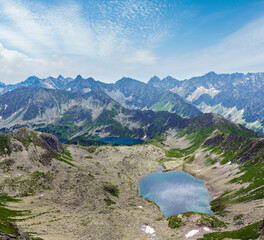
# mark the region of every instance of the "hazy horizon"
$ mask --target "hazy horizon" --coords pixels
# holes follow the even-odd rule
[[[213,72],[217,74],[217,75],[226,74],[242,74],[246,75],[249,74],[253,74],[264,73],[264,71],[262,72],[238,72],[224,73],[220,73],[213,71],[211,71],[200,75],[192,76],[188,78],[182,79],[169,75],[162,77],[155,75],[154,75],[147,79],[139,79],[133,78],[129,76],[124,76],[118,79],[115,79],[112,81],[105,82],[106,83],[114,83],[122,79],[123,78],[128,78],[136,80],[147,83],[150,79],[154,77],[158,77],[161,81],[162,80],[168,77],[171,77],[179,81],[182,81],[189,80],[192,78],[197,77],[201,77],[209,73]],[[59,78],[59,76],[61,76],[66,79],[66,78],[70,78],[74,79],[78,77],[79,75],[83,78],[85,79],[92,78],[96,81],[104,82],[104,81],[99,79],[97,79],[92,76],[86,76],[78,74],[74,76],[64,76],[61,74],[57,76],[47,76],[41,77],[34,75],[28,76],[27,78],[22,80],[16,83],[19,83],[23,82],[32,77],[36,77],[42,80],[42,79],[46,79],[50,77],[55,78]],[[17,84],[15,83],[9,83],[1,82],[0,80],[0,83],[3,83],[7,85],[10,84]]]

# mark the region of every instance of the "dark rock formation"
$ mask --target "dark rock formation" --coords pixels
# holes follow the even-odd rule
[[[58,152],[56,153],[61,153],[62,151],[62,145],[58,138],[56,136],[47,134],[43,134],[40,136],[42,141],[41,140],[42,145],[48,149],[48,150]]]

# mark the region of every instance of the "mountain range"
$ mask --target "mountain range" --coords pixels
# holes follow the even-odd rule
[[[264,110],[263,106],[264,98],[264,73],[252,73],[244,74],[240,73],[226,74],[217,74],[213,72],[211,72],[199,77],[194,77],[188,80],[180,81],[169,76],[163,79],[162,80],[155,76],[149,80],[148,85],[173,92],[178,94],[198,108],[203,112],[211,112],[220,114],[231,120],[244,125],[249,128],[263,133],[264,129]]]
[[[98,81],[96,81],[92,78],[83,79],[79,74],[75,79],[59,77],[57,78],[50,77],[45,79],[40,79],[34,76],[29,78],[23,82],[13,85],[2,85],[2,94],[23,87],[37,87],[62,90],[70,92],[86,93],[92,90],[100,90],[125,107],[132,109],[151,109],[155,111],[162,110],[166,110],[177,113],[182,116],[191,117],[201,114],[202,112],[182,98],[177,94],[167,90],[159,89],[145,83],[129,78],[123,78],[114,84],[108,84]]]
[[[62,90],[70,92],[86,93],[92,90],[102,91],[124,107],[131,109],[135,109],[173,112],[185,117],[193,117],[203,113],[210,112],[220,114],[233,121],[242,124],[250,129],[264,133],[264,111],[262,106],[264,101],[264,73],[252,73],[244,74],[240,73],[226,74],[217,74],[212,71],[202,76],[184,80],[178,80],[169,76],[161,80],[156,76],[152,77],[147,83],[142,82],[129,78],[123,78],[116,82],[108,84],[89,78],[85,79],[79,75],[75,78],[65,78],[60,75],[58,78],[50,77],[42,79],[34,76],[30,77],[23,82],[12,85],[7,85],[0,83],[1,94],[23,87],[38,87]]]
[[[150,139],[163,134],[170,129],[176,128],[180,131],[188,127],[189,129],[200,128],[204,126],[208,127],[217,122],[223,125],[228,126],[236,131],[241,129],[252,134],[255,133],[239,125],[233,123],[218,115],[212,114],[200,114],[191,118],[184,118],[177,114],[166,111],[159,111],[132,109],[124,107],[110,97],[104,92],[100,90],[92,90],[84,93],[36,87],[22,87],[6,93],[0,96],[0,115],[1,119],[0,126],[1,131],[6,133],[18,128],[25,127],[53,134],[64,141],[70,140],[75,141],[80,140],[85,142],[85,139],[112,136],[127,136],[137,138]]]

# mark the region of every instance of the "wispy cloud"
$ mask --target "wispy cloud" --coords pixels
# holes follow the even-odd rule
[[[44,1],[12,0],[0,0],[0,61],[1,66],[0,73],[0,80],[8,83],[20,81],[33,74],[42,77],[61,74],[72,76],[79,74],[86,76],[92,76],[103,81],[114,81],[124,76],[128,76],[147,81],[152,75],[168,76],[172,75],[178,78],[183,78],[205,73],[212,70],[219,72],[250,71],[263,71],[264,59],[264,17],[250,23],[213,46],[178,56],[167,57],[161,53],[164,48],[168,53],[169,46],[162,46],[163,40],[174,35],[177,29],[171,29],[182,16],[188,10],[181,8],[181,1],[160,0],[87,0],[85,5],[82,1],[73,0],[69,1],[56,1],[47,5]]]
[[[82,55],[88,57],[101,57],[108,56],[116,52],[120,52],[132,50],[138,47],[144,48],[148,43],[160,40],[165,34],[164,25],[162,22],[162,14],[157,0],[150,2],[145,0],[139,1],[132,0],[120,1],[115,0],[109,1],[92,1],[91,8],[76,2],[68,3],[64,5],[56,5],[52,7],[48,7],[37,3],[32,4],[17,0],[1,0],[0,5],[1,10],[0,13],[1,19],[5,19],[0,24],[0,40],[10,47],[17,49],[33,56],[37,56],[50,54],[75,55]],[[152,38],[154,32],[159,38]]]
[[[125,59],[125,62],[130,63],[141,64],[152,65],[156,63],[157,62],[157,58],[151,51],[147,50],[137,50],[130,55],[130,56]]]
[[[55,75],[60,70],[63,75],[69,74],[69,61],[72,65],[72,73],[83,73],[99,77],[109,76],[107,80],[113,81],[115,77],[125,75],[128,69],[135,69],[138,64],[150,65],[155,63],[157,59],[152,50],[157,43],[167,36],[168,32],[163,17],[166,5],[162,6],[159,0],[150,1],[146,0],[139,1],[131,0],[120,1],[116,0],[88,1],[87,6],[76,1],[69,1],[59,4],[44,5],[40,1],[36,2],[21,0],[1,0],[0,5],[0,43],[3,44],[1,54],[5,51],[13,54],[13,57],[19,65],[14,64],[15,60],[11,62],[7,60],[6,56],[1,55],[1,63],[10,69],[7,75],[2,69],[1,81],[15,82],[28,75],[39,74]],[[108,73],[113,69],[119,69],[120,74]],[[62,67],[55,68],[53,64]],[[102,74],[102,69],[107,72]],[[24,64],[24,68],[18,68]],[[80,66],[85,66],[82,70]]]

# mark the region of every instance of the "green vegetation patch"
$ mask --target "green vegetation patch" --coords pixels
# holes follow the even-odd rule
[[[178,161],[176,159],[166,158],[160,158],[156,160],[159,164],[160,165],[165,169],[166,169],[166,167],[164,163],[167,162],[174,161]]]
[[[0,168],[4,170],[4,172],[9,172],[11,169],[11,165],[12,167],[15,163],[15,160],[13,159],[5,159],[4,161],[0,162]]]
[[[235,134],[239,136],[241,136],[247,138],[260,138],[260,136],[256,133],[247,129],[240,127],[242,128],[239,128],[235,126],[227,124],[218,124],[218,129],[222,132],[228,134]]]
[[[251,184],[249,186],[244,188],[244,187],[237,191],[234,195],[235,200],[234,201],[235,203],[248,202],[253,200],[264,199],[264,180],[263,176],[264,170],[264,161],[259,161],[259,159],[255,159],[256,161],[252,160],[248,166],[243,166],[243,165],[240,167],[241,171],[240,173],[244,173],[241,176],[237,177],[230,181],[232,183],[247,183]]]
[[[162,149],[163,150],[165,150],[163,145],[162,142],[166,141],[166,136],[162,135],[157,135],[159,136],[156,136],[150,139],[146,140],[143,144],[151,144]]]
[[[36,192],[41,192],[44,190],[50,190],[52,185],[52,182],[54,177],[52,173],[50,172],[46,172],[48,173],[36,171],[35,172],[31,174],[30,178],[21,180],[19,177],[10,179],[6,179],[4,182],[5,186],[8,186],[11,190],[20,192],[16,195],[20,197],[32,196],[36,194]]]
[[[228,194],[232,193],[229,191],[227,191],[221,195],[210,202],[211,208],[212,211],[216,214],[223,217],[224,216],[226,216],[228,212],[226,209],[227,204],[228,204],[230,199],[230,195]]]
[[[119,197],[119,189],[117,188],[118,187],[111,184],[106,184],[103,189],[105,189],[103,190],[109,193],[113,196],[115,197]]]
[[[1,233],[10,234],[17,236],[19,235],[19,234],[16,227],[12,222],[1,219],[0,220],[0,227]]]
[[[112,201],[108,195],[104,200],[106,202],[107,206],[110,206],[115,204],[117,203],[113,201],[113,199]]]
[[[213,228],[223,228],[227,227],[227,223],[224,222],[220,220],[214,216],[205,214],[200,214],[199,213],[200,217],[197,221],[196,224],[199,226],[205,226]]]
[[[0,229],[2,233],[11,234],[18,236],[19,234],[18,229],[14,223],[15,219],[15,217],[23,216],[29,213],[29,211],[18,211],[7,208],[6,204],[9,202],[18,202],[21,200],[5,195],[1,195],[0,198]]]
[[[69,150],[68,151],[67,146],[64,146],[62,149],[62,154],[58,153],[56,155],[58,156],[56,157],[57,159],[58,160],[67,164],[73,167],[76,167],[76,165],[71,162],[74,161]]]
[[[167,153],[165,153],[167,157],[173,157],[180,158],[184,156],[185,156],[185,151],[181,149],[171,149],[167,151],[165,152]]]
[[[235,221],[242,219],[244,215],[243,214],[239,214],[237,215],[232,219]]]
[[[173,229],[178,228],[186,224],[184,222],[178,215],[174,215],[176,216],[172,216],[168,218],[168,226]]]
[[[74,160],[66,155],[61,154],[57,154],[57,160],[65,163],[73,167],[75,167],[77,166],[70,161],[72,161]]]
[[[22,128],[12,133],[12,137],[19,141],[23,144],[26,149],[28,149],[29,145],[32,143],[37,146],[42,146],[40,142],[40,140],[37,133],[33,131],[26,128]]]
[[[159,102],[151,106],[150,109],[154,111],[171,111],[174,106],[174,104],[170,102],[166,102],[163,101]]]
[[[54,135],[60,139],[68,139],[70,135],[71,136],[75,134],[79,131],[81,130],[80,127],[77,126],[72,122],[68,123],[65,123],[61,124],[55,123],[49,124],[44,128],[40,128],[36,130],[46,133],[49,133]]]
[[[237,230],[232,231],[220,232],[209,233],[204,235],[203,238],[199,238],[199,240],[215,240],[234,239],[247,240],[252,239],[256,239],[260,236],[259,229],[261,225],[262,221],[260,221],[255,223],[254,223],[245,227],[241,228]]]
[[[71,160],[72,158],[70,151],[67,149],[67,146],[64,146],[62,150],[62,154],[63,154],[70,158]]]
[[[175,229],[188,224],[188,223],[192,223],[196,225],[197,226],[204,226],[212,228],[226,228],[228,224],[220,220],[214,216],[206,214],[200,213],[191,212],[187,212],[185,213],[176,215],[168,218],[168,226],[171,228]]]
[[[0,134],[0,153],[1,155],[5,154],[10,155],[12,151],[11,145],[10,143],[10,139],[8,135],[4,134]]]
[[[234,191],[230,194],[221,197],[211,202],[220,210],[221,208],[219,204],[221,203],[222,207],[226,204],[238,203],[245,202],[249,202],[255,200],[264,199],[264,180],[263,176],[264,168],[264,142],[260,140],[253,138],[252,139],[232,134],[219,134],[209,139],[204,143],[204,147],[205,147],[213,153],[219,154],[223,158],[219,164],[234,163],[239,165],[238,169],[239,171],[237,174],[229,183],[241,184],[241,189]],[[242,184],[246,184],[247,186],[243,188]]]
[[[190,133],[188,129],[184,130],[177,134],[178,137],[182,137],[184,136],[191,141],[191,146],[190,146],[187,148],[183,149],[179,149],[175,148],[176,149],[171,149],[165,152],[166,156],[169,157],[178,157],[178,158],[186,156],[191,154],[200,147],[201,147],[202,144],[206,139],[212,133],[214,129],[212,127],[210,128],[201,128],[198,130],[191,132]]]

